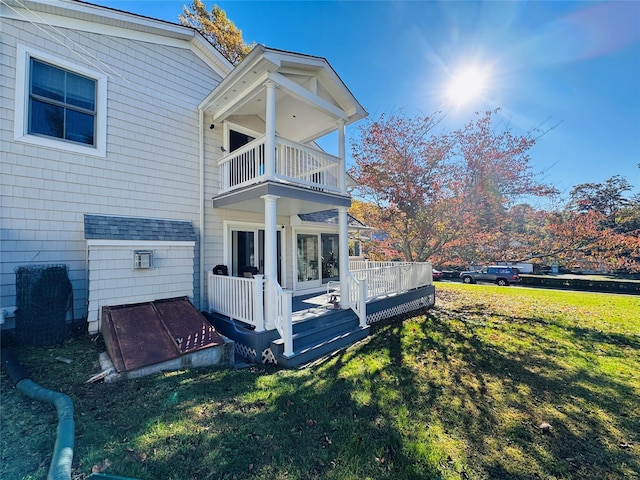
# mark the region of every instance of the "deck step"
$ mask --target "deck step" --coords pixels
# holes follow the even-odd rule
[[[281,338],[271,342],[271,350],[277,360],[278,365],[288,368],[304,365],[322,357],[343,349],[368,336],[369,327],[362,328],[359,324],[358,316],[349,309],[319,318],[316,322],[305,322],[300,325],[295,325],[293,340],[294,354],[289,357],[284,356],[284,342]]]
[[[293,335],[294,343],[301,345],[306,345],[311,344],[349,329],[358,323],[357,318],[353,312],[349,310],[344,310],[310,320],[293,324]]]

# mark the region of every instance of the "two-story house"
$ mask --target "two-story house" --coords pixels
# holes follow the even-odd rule
[[[73,320],[87,321],[88,332],[100,332],[103,307],[185,296],[224,334],[236,341],[239,352],[252,359],[292,365],[363,337],[372,321],[434,303],[430,264],[349,264],[349,233],[365,227],[347,214],[351,202],[346,171],[345,127],[366,117],[367,113],[325,58],[258,46],[235,68],[211,44],[192,28],[72,0],[1,0],[0,140],[1,249],[0,304],[4,329],[13,327],[16,292],[16,268],[36,264],[66,265],[73,293]],[[319,325],[334,325],[333,330],[303,341],[302,325],[312,318],[323,318]],[[329,135],[336,140],[334,155],[322,150],[315,141]],[[301,352],[327,343],[327,337],[344,339],[304,357]]]

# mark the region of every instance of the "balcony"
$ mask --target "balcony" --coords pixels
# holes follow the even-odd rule
[[[266,137],[263,135],[240,148],[224,156],[218,163],[221,173],[221,187],[219,194],[224,194],[231,191],[258,184],[267,180],[278,182],[284,184],[306,188],[314,191],[340,194],[340,176],[342,167],[340,158],[286,139],[276,135],[275,150],[275,163],[274,174],[273,178],[267,178],[265,160],[265,145]]]

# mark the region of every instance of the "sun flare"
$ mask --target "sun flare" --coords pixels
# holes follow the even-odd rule
[[[447,88],[446,92],[449,99],[459,106],[470,102],[483,96],[487,87],[488,79],[488,73],[486,69],[482,69],[474,66],[470,66],[462,69],[453,75]]]

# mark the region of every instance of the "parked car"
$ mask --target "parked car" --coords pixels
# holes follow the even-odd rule
[[[434,269],[432,269],[432,277],[434,281],[438,281],[442,279],[442,272],[438,270]]]
[[[479,282],[486,282],[495,283],[501,286],[507,286],[513,283],[520,283],[519,271],[516,267],[502,266],[487,266],[475,271],[463,271],[459,275],[463,282],[469,284]]]

